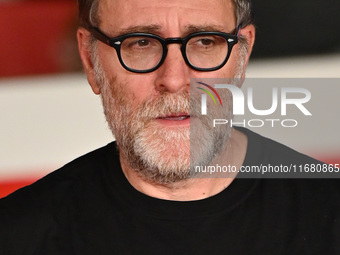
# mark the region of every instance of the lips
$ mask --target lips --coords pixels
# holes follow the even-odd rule
[[[184,120],[190,118],[190,117],[191,116],[186,113],[182,113],[178,114],[172,114],[162,117],[157,118],[163,120],[179,121]]]
[[[167,117],[161,118],[159,119],[168,120],[179,121],[184,120],[190,117],[191,116],[182,116],[180,117]]]

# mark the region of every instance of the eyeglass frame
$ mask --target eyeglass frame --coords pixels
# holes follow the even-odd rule
[[[238,42],[239,31],[242,25],[239,25],[236,29],[236,34],[225,33],[223,32],[205,31],[192,33],[183,38],[179,37],[167,38],[163,38],[157,35],[149,33],[144,33],[138,32],[134,33],[130,33],[111,38],[105,34],[97,27],[90,27],[89,30],[94,37],[95,38],[107,45],[114,48],[116,50],[118,58],[122,66],[127,70],[131,72],[138,73],[147,73],[152,72],[159,68],[164,62],[167,55],[168,49],[168,44],[181,44],[181,52],[186,64],[191,68],[197,71],[201,71],[205,72],[217,70],[221,68],[226,64],[230,57],[233,46],[237,44]],[[121,46],[124,40],[131,37],[135,37],[136,36],[153,38],[157,40],[161,43],[163,51],[163,55],[158,64],[154,67],[150,69],[144,70],[139,70],[128,67],[124,62],[121,56]],[[196,36],[202,36],[204,35],[215,35],[223,37],[226,41],[228,45],[228,52],[226,56],[224,61],[219,65],[215,67],[211,68],[200,68],[195,66],[191,64],[187,57],[186,50],[187,42],[192,38]]]

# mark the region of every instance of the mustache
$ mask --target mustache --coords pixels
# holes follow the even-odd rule
[[[186,114],[192,116],[193,112],[197,112],[192,108],[197,108],[196,105],[200,105],[200,101],[190,98],[189,92],[184,91],[179,94],[166,93],[157,98],[151,98],[142,103],[137,109],[136,116],[137,120],[141,121],[145,121],[158,118],[176,114],[182,114],[180,115]],[[194,103],[195,107],[192,107]]]
[[[129,112],[135,116],[131,116],[138,122],[145,123],[151,120],[164,117],[176,115],[190,115],[190,117],[194,117],[202,119],[201,106],[201,93],[194,93],[190,94],[187,90],[182,92],[177,94],[169,93],[163,94],[156,98],[151,98],[145,101],[134,110],[136,111]],[[232,109],[232,100],[231,96],[229,92],[220,93],[221,99],[227,105],[227,109]],[[211,116],[218,114],[227,117],[231,116],[225,116],[228,112],[222,110],[218,108],[211,112]]]

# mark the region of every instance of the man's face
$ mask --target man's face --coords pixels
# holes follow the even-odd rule
[[[121,159],[126,161],[131,167],[143,173],[144,177],[163,183],[168,183],[187,178],[190,170],[190,78],[231,78],[242,76],[244,63],[240,59],[240,53],[238,45],[234,48],[226,65],[217,71],[207,72],[194,71],[185,64],[180,49],[180,44],[172,44],[168,46],[168,54],[162,66],[153,72],[144,74],[138,74],[127,71],[120,64],[115,50],[105,44],[98,42],[96,54],[94,58],[96,81],[91,87],[98,87],[102,96],[105,114],[111,128],[116,138],[121,155]],[[191,33],[201,31],[219,31],[229,33],[235,33],[236,23],[231,0],[210,0],[209,2],[201,0],[142,0],[100,0],[100,6],[99,13],[101,22],[99,28],[110,37],[114,37],[131,32],[146,32],[156,34],[164,38],[175,37],[184,37]],[[207,145],[206,151],[214,150]],[[202,137],[202,141],[210,139]]]
[[[200,0],[145,0],[141,1],[135,0],[100,0],[100,14],[101,23],[99,26],[102,31],[111,37],[113,37],[130,32],[150,32],[162,36],[163,38],[176,37],[183,37],[193,32],[204,30],[211,30],[231,33],[235,33],[236,23],[231,0],[212,0],[208,1]],[[124,69],[119,62],[117,55],[114,49],[104,44],[99,43],[99,55],[103,68],[109,79],[116,78],[118,83],[125,83],[125,89],[134,99],[133,104],[137,106],[151,96],[158,96],[160,92],[167,92],[176,93],[180,91],[189,89],[190,78],[195,77],[234,77],[235,70],[237,66],[238,61],[237,46],[234,51],[224,68],[214,72],[200,72],[190,69],[185,63],[180,50],[180,44],[172,44],[168,46],[168,52],[166,60],[158,70],[147,74],[138,74],[132,73]]]

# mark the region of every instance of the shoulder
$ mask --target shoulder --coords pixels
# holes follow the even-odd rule
[[[89,153],[71,162],[41,179],[32,185],[23,188],[0,200],[0,236],[6,237],[0,240],[0,253],[3,254],[2,249],[18,250],[16,254],[22,254],[21,251],[27,251],[27,254],[37,254],[36,248],[38,243],[56,234],[61,229],[67,229],[67,226],[77,219],[82,212],[87,212],[84,208],[87,205],[100,206],[104,199],[110,199],[103,195],[107,193],[108,173],[115,167],[120,168],[118,153],[114,142],[106,146]],[[56,254],[52,253],[46,252],[46,254]],[[49,249],[53,250],[52,245]]]
[[[89,184],[90,181],[94,181],[107,167],[107,162],[108,154],[112,154],[113,157],[116,152],[118,158],[118,153],[115,147],[115,143],[110,143],[110,144],[84,155],[76,159],[32,184],[19,190],[0,200],[0,210],[5,208],[9,210],[15,210],[13,208],[27,206],[32,208],[32,204],[45,202],[47,205],[50,200],[61,200],[64,196],[68,196],[76,191]]]
[[[285,145],[275,141],[271,139],[260,135],[254,132],[244,128],[236,128],[241,132],[245,134],[248,138],[248,143],[247,156],[251,157],[251,159],[257,159],[257,161],[264,161],[289,162],[293,163],[294,162],[321,162],[297,151]]]
[[[266,194],[264,197],[272,197],[280,203],[286,201],[299,201],[300,205],[309,205],[305,208],[327,208],[327,209],[335,207],[338,212],[340,212],[340,188],[339,169],[334,168],[322,162],[294,150],[282,144],[268,138],[262,136],[244,128],[237,129],[247,135],[248,139],[248,146],[246,158],[243,165],[251,172],[238,176],[244,178],[252,177],[258,179],[259,188],[258,190]],[[324,174],[321,170],[325,170]]]
[[[268,138],[262,136],[244,128],[236,128],[241,132],[245,134],[248,138],[248,142],[246,156],[244,161],[243,168],[261,171],[264,170],[266,176],[260,176],[266,178],[338,178],[340,170],[327,164],[295,150],[285,145]],[[252,175],[248,175],[248,177],[258,177],[258,173]],[[263,175],[263,172],[259,173]]]

